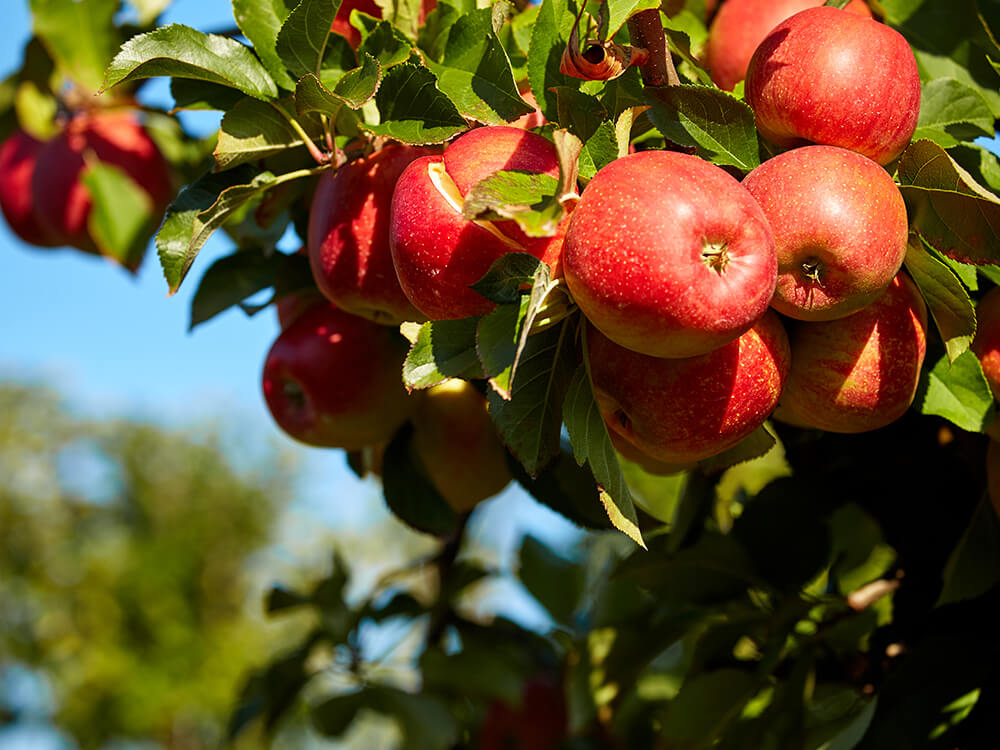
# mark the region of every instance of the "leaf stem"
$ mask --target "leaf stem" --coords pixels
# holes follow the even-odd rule
[[[644,84],[650,86],[678,85],[680,81],[669,52],[658,9],[643,10],[629,18],[628,27],[632,45],[647,49],[649,55],[648,60],[640,69]]]
[[[275,102],[270,103],[286,120],[299,137],[303,140],[304,144],[311,155],[318,164],[325,165],[329,163],[331,158],[331,154],[322,152],[295,117],[291,116],[286,110]]]

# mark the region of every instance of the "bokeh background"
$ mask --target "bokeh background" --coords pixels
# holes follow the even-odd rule
[[[170,298],[153,251],[134,278],[111,263],[71,250],[41,250],[24,245],[0,221],[0,545],[0,749],[198,747],[224,730],[223,719],[249,669],[267,662],[297,628],[293,621],[272,622],[263,616],[262,598],[273,584],[316,580],[329,571],[332,550],[339,550],[356,572],[351,589],[361,593],[382,571],[425,553],[430,541],[403,528],[387,514],[376,480],[356,478],[341,452],[300,447],[277,430],[268,414],[259,387],[260,365],[279,328],[270,308],[251,318],[234,309],[189,332],[190,301],[199,278],[213,260],[232,251],[222,236],[209,240],[181,291]],[[511,486],[475,513],[470,532],[474,553],[502,571],[512,569],[512,552],[526,532],[565,550],[578,538],[572,526]],[[547,616],[509,575],[481,585],[476,606],[535,627],[547,627]],[[6,0],[0,32],[0,77],[18,68],[32,28],[26,0]],[[231,6],[224,0],[175,0],[162,19],[210,31],[233,28]],[[186,129],[203,135],[218,126],[213,113],[183,113]],[[142,89],[145,103],[169,108],[167,82],[156,79]],[[297,746],[336,747],[307,733],[297,737]],[[393,638],[373,631],[368,647],[377,650]],[[280,248],[294,251],[295,237],[285,237]],[[159,726],[157,717],[170,715],[171,726]]]

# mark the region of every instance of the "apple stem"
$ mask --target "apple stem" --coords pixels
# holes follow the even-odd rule
[[[644,84],[650,86],[676,85],[680,83],[666,40],[658,9],[643,10],[628,19],[629,34],[633,45],[644,48],[648,51],[648,59],[640,68]]]

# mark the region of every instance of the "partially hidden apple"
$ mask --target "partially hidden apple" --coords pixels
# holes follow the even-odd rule
[[[316,284],[326,297],[342,309],[387,325],[397,325],[404,320],[419,321],[425,318],[410,302],[400,286],[389,247],[389,215],[393,192],[399,177],[408,164],[418,158],[436,153],[435,149],[389,144],[369,156],[344,164],[335,171],[326,173],[320,180],[311,205],[308,232],[308,256]]]
[[[31,187],[38,157],[44,143],[23,130],[17,130],[0,145],[0,207],[11,230],[24,242],[40,247],[54,247],[61,244],[38,220],[34,211],[34,198]]]
[[[470,382],[454,379],[435,386],[420,395],[413,417],[412,448],[435,488],[452,509],[460,513],[471,511],[478,503],[502,491],[512,479],[506,461],[506,453],[488,412],[486,399]]]
[[[609,430],[649,457],[665,464],[685,464],[711,457],[731,447],[758,428],[775,408],[789,372],[791,358],[787,336],[776,313],[768,311],[750,330],[726,345],[700,356],[678,359],[652,357],[621,347],[591,327],[587,335],[589,361],[596,403]]]
[[[408,348],[405,339],[395,330],[340,310],[323,301],[303,313],[278,335],[265,360],[262,379],[264,397],[277,424],[290,436],[309,445],[356,450],[388,440],[409,417],[415,405],[400,381],[402,364]]]
[[[995,287],[982,296],[976,306],[976,331],[971,348],[979,359],[984,373],[995,398],[1000,399],[1000,287]]]
[[[790,332],[792,366],[776,417],[793,424],[842,433],[855,433],[878,429],[900,418],[913,402],[926,349],[926,306],[914,283],[901,271],[878,299],[867,307],[847,317],[825,322],[800,322]]]
[[[478,750],[506,750],[513,748],[520,750],[557,750],[566,741],[569,729],[569,719],[565,696],[560,685],[547,677],[537,677],[528,681],[524,687],[520,706],[512,706],[500,700],[494,701],[489,707],[479,731]]]
[[[465,196],[479,182],[500,170],[517,170],[559,177],[558,158],[553,144],[540,135],[510,126],[490,126],[470,130],[451,143],[441,156],[424,156],[410,163],[398,180],[393,196],[390,218],[390,249],[401,287],[416,309],[432,320],[461,318],[488,313],[495,305],[469,287],[483,277],[496,259],[509,252],[527,252],[547,263],[557,275],[565,222],[554,237],[528,237],[513,220],[492,221],[466,220],[462,214]]]
[[[350,13],[355,10],[380,19],[384,16],[382,10],[375,0],[343,0],[331,25],[331,31],[345,37],[353,48],[357,49],[361,42],[361,33],[350,24]],[[422,0],[420,7],[417,21],[418,25],[423,25],[427,15],[436,7],[436,0]]]
[[[81,178],[86,165],[86,158],[94,158],[101,162],[121,169],[147,193],[155,211],[163,211],[172,196],[173,187],[168,165],[155,143],[131,113],[116,111],[101,111],[77,115],[68,122],[60,134],[45,143],[39,151],[32,180],[32,202],[37,221],[57,244],[71,246],[89,252],[97,252],[97,248],[89,233],[87,221],[92,207],[91,197]]]
[[[754,110],[757,127],[766,138],[784,149],[809,142],[846,147],[885,165],[895,159],[909,143],[916,128],[920,106],[920,79],[914,55],[905,38],[887,25],[837,8],[822,6],[801,11],[776,26],[759,45],[750,63],[746,79],[746,100]]]
[[[756,49],[771,30],[780,22],[800,11],[823,4],[823,0],[726,0],[719,9],[710,26],[704,54],[705,63],[715,84],[721,89],[732,91],[737,83],[745,79],[749,63]],[[870,19],[872,14],[863,0],[851,0],[845,10]]]
[[[619,345],[655,357],[692,357],[723,346],[750,329],[766,310],[776,287],[777,261],[772,233],[766,217],[753,196],[734,178],[719,167],[694,156],[668,151],[644,151],[619,158],[601,169],[588,184],[570,219],[563,248],[562,267],[571,295],[593,325]]]
[[[844,148],[816,145],[789,150],[766,161],[747,175],[742,183],[757,200],[768,219],[774,234],[778,263],[778,279],[772,306],[784,315],[803,320],[828,320],[849,315],[874,301],[886,289],[901,267],[906,251],[908,224],[905,203],[891,176],[871,159]]]

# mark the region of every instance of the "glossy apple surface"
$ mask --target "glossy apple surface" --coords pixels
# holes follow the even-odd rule
[[[823,0],[726,0],[719,9],[710,26],[704,56],[706,66],[710,72],[713,82],[721,89],[732,91],[736,84],[745,79],[749,63],[756,49],[771,30],[780,22],[800,11],[823,5]],[[844,9],[858,15],[870,18],[871,12],[862,0],[852,0]]]
[[[481,279],[496,259],[509,252],[527,252],[549,264],[557,274],[562,241],[562,230],[554,237],[527,237],[514,221],[467,221],[461,213],[465,196],[474,185],[497,171],[516,170],[559,176],[558,159],[553,145],[542,136],[509,126],[492,126],[470,130],[449,145],[442,156],[423,157],[410,163],[399,178],[393,197],[390,219],[390,247],[400,286],[414,306],[430,320],[461,318],[483,314],[493,309],[494,305],[469,287]]]
[[[1000,399],[1000,287],[994,287],[981,298],[976,306],[977,329],[971,348],[980,360],[984,374],[995,397]]]
[[[34,199],[31,188],[38,156],[44,144],[25,131],[17,130],[0,146],[0,208],[11,230],[26,243],[42,247],[52,247],[60,244],[37,219],[34,210]]]
[[[822,322],[800,322],[790,331],[792,366],[777,416],[793,423],[840,433],[864,432],[882,427],[901,417],[909,407],[914,397],[925,353],[926,306],[915,285],[901,272],[877,300],[862,310],[844,318]]]
[[[434,486],[453,510],[460,513],[470,511],[480,502],[500,492],[512,480],[506,461],[506,453],[488,412],[486,400],[473,385],[463,380],[450,380],[429,389],[422,394],[413,416],[412,447]]]
[[[570,220],[563,248],[563,270],[570,292],[585,316],[606,336],[627,349],[658,357],[688,357],[702,354],[731,342],[755,324],[767,309],[776,284],[777,262],[771,228],[762,210],[750,193],[724,170],[695,156],[665,151],[646,151],[619,158],[600,170],[587,186]]]
[[[649,457],[668,464],[686,464],[716,455],[739,442],[763,423],[777,403],[789,371],[791,358],[787,336],[775,312],[768,311],[754,327],[732,342],[701,356],[679,359],[653,357],[622,348],[592,328],[587,333],[589,360],[597,404],[610,432],[616,433]]]
[[[389,246],[389,215],[393,192],[400,175],[409,163],[420,157],[434,154],[433,149],[391,144],[368,156],[348,163],[320,178],[311,206],[308,233],[308,256],[316,284],[326,297],[342,309],[387,325],[398,324],[405,320],[423,320],[424,316],[411,304],[399,284]]]
[[[264,397],[277,424],[290,436],[309,445],[355,450],[388,440],[410,415],[415,404],[401,383],[401,368],[407,349],[406,341],[394,330],[342,311],[325,302],[308,309],[279,334],[265,360],[262,379]]]
[[[909,142],[916,128],[920,105],[920,80],[915,58],[906,40],[896,31],[878,21],[826,6],[801,11],[777,25],[767,36],[753,55],[746,78],[746,100],[754,110],[757,127],[768,140],[785,149],[809,142],[843,147],[861,153],[884,165],[896,158]]]
[[[742,183],[759,202],[773,229],[778,261],[778,279],[772,306],[781,313],[800,320],[828,320],[849,315],[874,301],[887,287],[901,267],[906,253],[908,222],[904,200],[890,175],[872,160],[850,150],[828,146],[808,146],[787,151],[768,160],[748,174]]]
[[[80,177],[85,167],[85,154],[92,154],[100,162],[120,168],[149,195],[155,210],[163,210],[174,193],[168,166],[156,145],[140,124],[129,113],[105,111],[81,115],[69,121],[62,132],[43,146],[39,153],[32,183],[33,204],[36,218],[60,245],[68,245],[90,252],[96,252],[97,248],[88,231],[87,221],[92,205],[90,196]]]

